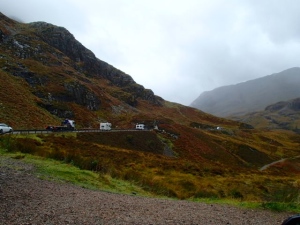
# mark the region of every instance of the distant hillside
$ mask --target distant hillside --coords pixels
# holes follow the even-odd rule
[[[268,105],[281,101],[285,101],[300,97],[300,68],[292,68],[281,72],[234,85],[220,87],[211,91],[203,92],[196,100],[192,102],[191,106],[199,109],[203,111],[217,116],[224,117],[239,115],[244,115],[251,112],[263,110]]]
[[[292,130],[300,133],[300,97],[292,100],[278,102],[274,104],[268,106],[262,111],[251,113],[241,116],[232,117],[232,119],[250,124],[254,127],[257,128],[279,129],[283,129]]]
[[[92,169],[100,172],[99,179],[109,177],[132,181],[143,188],[159,194],[177,198],[204,197],[213,198],[217,197],[255,200],[259,196],[264,202],[269,201],[269,196],[277,196],[276,191],[283,184],[290,190],[293,173],[289,174],[291,178],[287,179],[287,175],[276,172],[267,176],[258,169],[282,158],[290,158],[300,155],[300,140],[297,134],[283,130],[257,130],[244,123],[214,116],[194,108],[166,101],[141,85],[136,83],[130,75],[95,57],[93,53],[82,45],[67,29],[44,22],[19,23],[0,13],[0,122],[7,123],[15,129],[44,129],[48,125],[59,125],[64,118],[75,119],[77,129],[99,128],[99,122],[107,121],[112,123],[113,132],[89,132],[51,133],[47,135],[39,135],[32,139],[24,135],[0,135],[0,148],[29,153],[71,163],[81,168]],[[227,95],[221,91],[215,101],[207,100],[217,106],[220,98],[226,106],[226,100],[233,96],[241,102],[247,99],[249,106],[253,105],[249,99],[263,99],[262,96],[274,97],[274,101],[284,94],[299,92],[299,69],[295,68],[287,71],[282,75],[273,75],[258,81],[251,81],[247,87],[239,87],[239,95],[232,91],[227,91]],[[128,129],[134,128],[136,123],[144,123],[149,130],[129,132]]]

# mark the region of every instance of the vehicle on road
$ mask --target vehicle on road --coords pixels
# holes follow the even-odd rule
[[[75,121],[73,120],[66,119],[63,121],[62,122],[60,126],[54,126],[50,125],[46,127],[46,130],[53,131],[74,131],[75,129]]]
[[[144,130],[145,129],[145,125],[143,124],[136,124],[136,125],[135,129],[140,130]]]
[[[0,134],[9,133],[13,132],[13,128],[4,123],[0,123]]]
[[[100,123],[100,130],[108,131],[111,130],[111,123],[105,122],[107,123]]]
[[[300,225],[300,214],[299,214],[292,216],[283,221],[282,225]]]

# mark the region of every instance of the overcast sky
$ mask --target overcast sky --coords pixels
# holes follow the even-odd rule
[[[23,22],[43,21],[67,28],[83,45],[95,53],[97,57],[130,75],[137,82],[167,100],[188,105],[199,96],[202,92],[211,90],[220,86],[234,84],[276,73],[289,68],[299,66],[300,52],[300,0],[132,0],[0,0],[0,11],[7,16],[16,18]]]

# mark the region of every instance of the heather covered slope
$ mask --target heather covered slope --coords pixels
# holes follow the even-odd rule
[[[140,122],[145,123],[148,128],[158,125],[159,129],[167,133],[167,138],[170,138],[175,151],[182,156],[195,160],[210,160],[231,165],[246,165],[250,159],[252,165],[261,165],[277,159],[277,155],[269,156],[265,149],[249,141],[245,143],[243,139],[239,140],[242,130],[252,128],[246,124],[216,117],[193,108],[166,101],[137,83],[127,74],[96,58],[93,53],[76,40],[71,33],[64,28],[43,22],[25,24],[16,22],[1,14],[0,33],[1,31],[0,60],[0,81],[2,90],[0,95],[1,111],[1,121],[8,123],[16,129],[40,129],[49,124],[60,124],[61,120],[67,117],[76,120],[77,128],[98,128],[100,121],[109,121],[113,124],[113,128],[133,128],[135,124]],[[248,157],[241,149],[255,149],[263,162],[259,163]],[[215,129],[222,126],[222,130]],[[179,138],[174,140],[174,136]]]
[[[227,224],[238,225],[242,224],[253,225],[262,224],[266,225],[281,224],[282,221],[292,215],[291,213],[280,213],[263,210],[243,209],[231,206],[218,204],[209,204],[184,201],[177,201],[165,199],[157,199],[146,197],[123,195],[91,190],[66,183],[38,179],[33,175],[36,171],[36,168],[19,160],[14,160],[7,158],[0,158],[0,169],[2,173],[0,177],[1,188],[0,197],[0,219],[2,224],[29,224],[50,224],[102,224],[111,225],[120,224],[187,224],[209,224],[220,225]]]
[[[1,73],[5,75],[0,77],[3,81],[7,75],[12,75],[14,80],[25,81],[23,88],[28,90],[24,98],[35,98],[35,105],[42,110],[47,111],[51,114],[47,117],[52,117],[50,120],[67,117],[76,119],[82,126],[88,126],[93,125],[102,119],[100,111],[105,114],[105,112],[111,114],[112,110],[116,114],[126,112],[136,112],[135,108],[139,101],[145,101],[149,104],[156,105],[161,105],[163,101],[160,97],[155,96],[153,92],[136,83],[130,76],[108,64],[96,58],[93,53],[80,44],[66,29],[42,22],[26,24],[18,23],[8,18],[1,14],[0,34]],[[9,92],[12,93],[18,92],[18,87],[13,80],[10,86]],[[7,122],[11,123],[15,126],[25,126],[25,124],[14,123],[13,118],[8,118]],[[35,127],[45,126],[45,122],[42,123],[35,123]],[[4,114],[11,114],[7,110]],[[81,116],[84,112],[85,116]]]
[[[0,122],[5,122],[17,129],[39,129],[51,124],[59,124],[65,117],[76,120],[77,128],[98,128],[101,121],[111,121],[113,128],[124,129],[133,128],[136,123],[143,123],[149,128],[159,127],[154,131],[112,134],[108,132],[104,138],[99,133],[79,134],[75,133],[63,134],[60,138],[54,135],[33,137],[21,137],[8,139],[14,143],[8,145],[4,135],[1,141],[5,148],[10,148],[14,151],[18,150],[75,164],[86,169],[96,169],[111,176],[136,182],[156,193],[162,192],[172,197],[185,198],[196,196],[228,197],[233,196],[240,198],[255,199],[254,192],[259,192],[261,199],[274,193],[273,187],[280,184],[289,185],[285,177],[279,177],[280,182],[276,184],[277,174],[272,174],[273,181],[266,184],[267,193],[260,189],[260,184],[268,181],[264,176],[269,172],[259,172],[260,168],[284,157],[288,158],[298,156],[300,140],[294,133],[285,131],[266,131],[256,130],[247,124],[214,116],[193,108],[166,101],[141,85],[136,83],[129,75],[96,58],[93,53],[77,41],[70,32],[63,28],[43,22],[25,24],[16,22],[0,14]],[[249,181],[252,185],[245,184],[244,174]]]
[[[216,89],[202,93],[197,99],[192,102],[191,106],[212,114],[218,116],[224,117],[242,115],[252,112],[262,110],[269,105],[273,104],[280,101],[284,101],[300,97],[300,68],[292,68],[281,72],[253,80],[248,81],[234,85],[220,87]]]
[[[0,102],[3,106],[1,112],[4,120],[16,128],[40,128],[49,123],[60,123],[61,119],[68,117],[76,120],[78,127],[99,127],[99,121],[111,121],[114,126],[130,128],[137,122],[149,121],[147,125],[152,126],[154,122],[165,121],[175,122],[188,125],[193,120],[206,123],[226,123],[239,127],[239,123],[224,120],[178,104],[168,102],[157,96],[150,90],[137,83],[127,74],[96,58],[92,52],[83,46],[64,28],[42,22],[24,24],[16,22],[0,14],[1,21],[0,26],[0,67],[2,92],[0,96]],[[42,117],[36,116],[33,111],[37,111]]]

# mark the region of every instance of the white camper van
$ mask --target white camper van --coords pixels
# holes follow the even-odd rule
[[[136,129],[140,130],[144,130],[145,129],[145,125],[143,124],[136,124]]]
[[[105,122],[107,123],[100,123],[100,130],[108,131],[111,130],[111,123]]]

